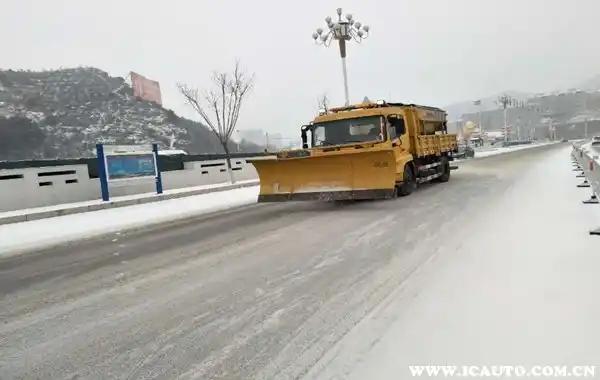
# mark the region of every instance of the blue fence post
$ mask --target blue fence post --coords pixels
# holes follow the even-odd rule
[[[98,172],[100,181],[101,189],[102,201],[109,201],[109,197],[108,180],[106,174],[105,157],[104,155],[103,144],[96,144],[96,150],[98,162]]]
[[[162,180],[159,163],[158,147],[158,143],[152,143],[152,148],[155,160],[156,168],[156,175],[155,179],[156,183],[156,190],[157,194],[162,194],[163,192],[162,184]]]

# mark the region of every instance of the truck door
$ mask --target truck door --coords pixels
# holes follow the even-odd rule
[[[409,152],[409,146],[410,142],[408,136],[405,120],[403,116],[394,114],[387,117],[387,131],[390,142],[391,141],[396,161],[396,171],[397,181],[401,181],[403,177],[403,171],[406,163],[412,160],[412,157]]]

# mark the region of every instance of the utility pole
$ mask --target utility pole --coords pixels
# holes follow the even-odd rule
[[[481,104],[480,102],[479,109],[479,123],[480,135],[483,140],[483,135],[484,131],[482,121],[482,115]]]
[[[504,139],[505,143],[508,142],[508,134],[507,109],[508,105],[512,102],[512,98],[506,94],[501,96],[497,99],[497,103],[501,105],[503,109],[504,123]]]
[[[508,133],[507,116],[507,109],[506,105],[504,106],[503,115],[504,119],[505,139],[504,139],[506,143],[508,140]]]
[[[482,107],[481,100],[479,99],[475,101],[474,100],[474,105],[476,105],[480,108],[478,108],[479,129],[479,133],[482,144],[483,146],[483,140],[484,132],[482,122]]]
[[[585,128],[585,132],[584,136],[586,140],[588,137],[588,120],[586,117],[584,127],[585,127],[584,130]]]

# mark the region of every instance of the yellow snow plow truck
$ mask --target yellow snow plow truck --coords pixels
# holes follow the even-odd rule
[[[312,123],[301,127],[303,149],[282,151],[271,157],[250,160],[257,170],[260,180],[259,202],[298,200],[339,200],[384,199],[412,193],[419,183],[435,180],[446,183],[450,177],[452,154],[457,148],[456,134],[447,134],[446,113],[442,109],[411,104],[378,102],[369,102],[331,109],[320,113]]]

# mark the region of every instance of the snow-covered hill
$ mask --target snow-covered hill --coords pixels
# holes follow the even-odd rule
[[[43,158],[57,158],[91,156],[96,143],[101,142],[109,144],[141,144],[157,142],[166,148],[170,146],[193,153],[204,153],[221,152],[218,141],[206,127],[196,122],[178,117],[174,112],[152,103],[134,98],[130,85],[122,78],[109,76],[105,71],[94,68],[75,68],[39,72],[0,70],[0,160]]]

